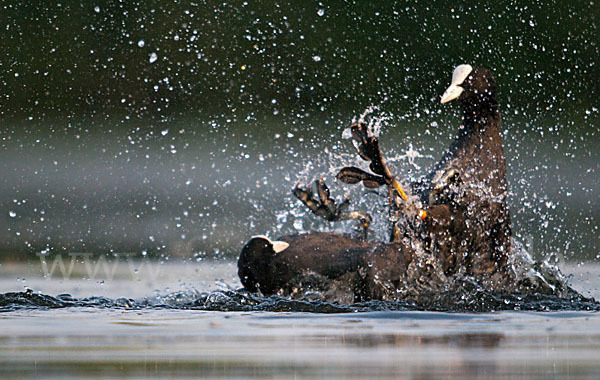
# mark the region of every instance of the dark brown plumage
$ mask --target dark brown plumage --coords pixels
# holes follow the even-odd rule
[[[238,261],[238,273],[244,287],[251,291],[260,291],[266,295],[276,294],[282,290],[284,294],[290,294],[289,283],[304,272],[313,272],[328,278],[334,279],[348,272],[356,271],[360,264],[361,256],[370,248],[371,244],[334,233],[310,233],[312,234],[291,235],[282,237],[278,240],[288,243],[289,247],[281,252],[275,253],[269,241],[262,237],[253,238],[243,248]]]
[[[305,234],[284,236],[278,239],[289,244],[288,248],[278,253],[273,250],[271,241],[263,237],[252,238],[243,248],[238,261],[238,274],[244,287],[251,292],[259,291],[265,295],[279,294],[289,295],[297,291],[298,286],[311,276],[318,276],[324,279],[321,283],[324,288],[328,279],[331,287],[340,286],[341,281],[351,294],[351,301],[392,298],[390,294],[395,295],[404,272],[412,257],[412,253],[400,244],[376,244],[333,233],[311,233]],[[321,291],[327,291],[330,289],[317,289]]]
[[[293,292],[303,274],[313,273],[326,279],[343,283],[353,294],[354,300],[391,299],[414,290],[418,291],[423,283],[430,290],[443,283],[445,277],[462,274],[476,278],[487,290],[507,290],[513,281],[507,268],[511,235],[509,211],[506,202],[507,195],[506,166],[500,132],[500,115],[496,98],[495,82],[489,70],[461,64],[454,72],[452,84],[444,95],[442,103],[457,98],[461,103],[464,119],[457,138],[437,165],[415,191],[419,194],[427,215],[424,220],[415,220],[414,202],[411,213],[408,207],[405,218],[394,224],[391,243],[369,242],[329,233],[315,233],[282,237],[290,246],[277,255],[269,246],[270,242],[264,238],[251,239],[243,249],[238,262],[239,274],[243,285],[250,291],[260,291],[267,295],[278,293],[285,295]],[[340,179],[348,183],[366,182],[367,187],[389,186],[391,195],[395,190],[403,193],[384,161],[376,138],[362,143],[361,156],[371,161],[371,169],[379,178],[355,168],[343,168]],[[309,190],[297,188],[301,200],[314,212],[324,214],[326,219],[334,220],[342,215],[342,207],[336,207],[328,192],[317,200]],[[380,164],[385,170],[373,170],[373,162]],[[363,131],[359,127],[353,129],[353,134]],[[365,148],[372,148],[379,154],[373,154]]]
[[[468,274],[480,276],[491,289],[509,281],[506,269],[510,247],[511,231],[509,210],[506,202],[508,190],[506,175],[506,165],[500,129],[501,118],[496,97],[496,87],[491,72],[487,69],[475,67],[459,86],[463,89],[458,98],[463,112],[463,121],[457,137],[447,152],[429,175],[423,195],[423,200],[428,204],[432,218],[436,213],[441,215],[429,221],[445,227],[431,232],[434,239],[432,250],[438,253],[444,264],[445,271],[450,274],[464,268]]]

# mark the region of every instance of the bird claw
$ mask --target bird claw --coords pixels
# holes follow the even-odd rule
[[[331,198],[329,190],[325,183],[322,179],[318,179],[313,182],[313,187],[316,191],[316,197],[314,191],[309,187],[302,188],[299,184],[293,191],[293,194],[301,201],[315,214],[329,221],[334,221],[339,220],[339,208],[336,207],[335,200]]]
[[[366,213],[354,211],[355,212],[346,212],[350,204],[350,199],[346,198],[338,204],[331,196],[328,188],[322,178],[313,181],[312,188],[297,185],[293,191],[293,194],[309,208],[314,214],[323,218],[328,221],[351,220],[357,220],[362,231],[362,238],[366,240],[367,232],[372,219],[371,216]]]

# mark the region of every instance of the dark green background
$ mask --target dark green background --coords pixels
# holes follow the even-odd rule
[[[352,153],[347,144],[338,144],[342,127],[371,104],[392,116],[382,136],[389,155],[402,153],[410,144],[432,156],[419,162],[425,167],[439,157],[460,123],[456,105],[440,106],[439,99],[456,64],[470,63],[491,68],[497,79],[503,111],[515,230],[538,254],[593,259],[598,253],[599,126],[598,3],[582,1],[493,2],[468,5],[438,1],[421,2],[363,1],[348,2],[276,1],[189,2],[177,1],[63,3],[59,5],[16,1],[0,6],[0,154],[2,173],[0,209],[0,247],[4,252],[71,251],[146,251],[188,256],[226,252],[234,255],[250,234],[293,231],[290,220],[304,215],[289,196],[289,190],[298,179],[307,180],[342,162],[335,152]],[[398,162],[396,167],[408,180],[410,167]],[[315,162],[315,167],[300,174],[308,162]],[[291,206],[294,218],[281,214]],[[309,227],[320,225],[309,217]]]
[[[2,82],[2,116],[8,119],[97,116],[104,117],[126,114],[137,117],[201,116],[227,114],[243,118],[250,112],[261,113],[272,108],[271,100],[276,98],[283,115],[292,115],[296,112],[314,112],[322,106],[329,112],[361,109],[367,103],[389,95],[391,109],[406,109],[421,100],[426,102],[437,98],[449,75],[450,68],[463,61],[494,68],[505,102],[534,114],[551,107],[555,110],[587,109],[597,104],[599,86],[597,21],[600,5],[584,1],[492,2],[468,6],[439,1],[420,2],[366,1],[347,2],[275,1],[191,2],[169,1],[87,2],[79,4],[43,5],[16,1],[2,7]],[[154,51],[159,59],[150,65],[148,57]],[[144,48],[138,48],[138,40],[145,40]],[[169,78],[169,84],[160,81]]]

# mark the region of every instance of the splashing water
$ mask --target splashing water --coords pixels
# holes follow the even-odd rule
[[[542,287],[551,284],[554,294],[541,292],[526,294],[499,294],[481,289],[472,279],[464,278],[447,284],[445,288],[436,292],[424,292],[419,295],[391,301],[372,301],[359,303],[345,302],[344,296],[331,291],[318,290],[308,287],[290,297],[272,296],[268,297],[232,289],[225,283],[220,290],[205,292],[191,289],[138,299],[97,297],[75,298],[68,294],[52,296],[27,290],[23,292],[12,292],[0,294],[0,312],[8,312],[25,309],[87,308],[128,310],[177,309],[184,310],[302,312],[321,313],[347,313],[356,312],[421,310],[463,312],[487,312],[505,310],[552,311],[563,310],[585,310],[600,311],[600,303],[579,294],[566,285],[564,279],[556,269],[546,265],[536,265],[517,242],[519,254],[515,255],[519,266],[514,268],[521,273],[522,280],[536,282]],[[523,261],[528,262],[530,266],[520,266]],[[315,285],[319,279],[312,279]]]
[[[457,302],[456,296],[466,305],[464,310],[480,310],[512,308],[520,308],[520,301],[543,296],[560,304],[562,300],[585,299],[568,285],[566,279],[557,268],[546,261],[537,262],[519,241],[513,239],[508,271],[512,284],[510,288],[514,294],[509,297],[484,290],[477,280],[469,277],[462,270],[448,278],[445,274],[439,260],[418,244],[418,238],[406,243],[413,246],[416,256],[407,272],[407,279],[395,290],[396,298],[405,300],[410,299],[413,305],[421,307],[432,306],[427,299],[432,297],[438,302],[437,307],[445,304],[448,310],[452,310],[452,302]],[[346,197],[350,196],[354,210],[365,211],[374,217],[369,234],[370,239],[375,242],[386,242],[389,236],[388,230],[389,220],[386,210],[386,192],[381,193],[377,190],[364,191],[361,186],[342,188]],[[345,166],[365,167],[366,163],[355,154],[326,149],[324,155],[311,159],[298,176],[298,183],[312,183],[311,173],[326,172],[325,182],[332,183],[338,170]],[[325,223],[313,216],[298,202],[293,200],[286,211],[281,212],[294,215],[294,225],[296,232],[322,231],[331,231],[349,235],[353,233],[353,224],[349,222]],[[298,280],[302,285],[306,285],[302,291],[292,296],[301,300],[319,300],[325,302],[332,301],[347,304],[348,295],[338,289],[336,283],[329,283],[309,272],[306,277]],[[370,136],[379,136],[383,127],[394,118],[390,115],[379,112],[379,106],[370,106],[361,114],[353,119],[352,123],[367,123]],[[411,169],[419,170],[421,166],[415,160],[428,160],[427,164],[432,164],[434,156],[424,155],[409,142],[408,147],[401,155],[388,150],[384,153],[390,163],[410,165]],[[466,190],[480,193],[482,199],[488,199],[485,188],[470,188]],[[410,182],[415,182],[421,177],[414,177],[421,174],[408,169]],[[542,309],[555,306],[527,304],[525,308]],[[352,137],[351,129],[345,128],[341,137],[347,139]],[[392,284],[382,283],[382,287],[392,288]],[[495,306],[498,299],[506,306]],[[481,303],[477,302],[478,296],[486,300]],[[331,191],[335,198],[338,187]],[[274,236],[281,231],[272,231]],[[594,305],[595,301],[586,299]],[[318,169],[325,165],[325,170]]]
[[[367,130],[369,136],[379,137],[382,127],[388,123],[389,121],[393,120],[393,115],[380,110],[380,106],[376,105],[370,105],[364,112],[358,116],[353,118],[351,124],[359,123],[367,125]],[[351,138],[351,133],[348,127],[343,131],[342,138],[347,139]]]

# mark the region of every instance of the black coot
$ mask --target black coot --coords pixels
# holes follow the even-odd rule
[[[238,261],[238,274],[243,286],[248,290],[254,292],[260,291],[264,295],[278,294],[288,296],[311,287],[321,292],[326,299],[351,303],[359,300],[378,299],[391,299],[399,287],[407,267],[412,259],[412,252],[401,244],[388,244],[369,242],[334,233],[312,233],[284,236],[273,242],[265,236],[254,236],[243,248]]]
[[[441,258],[446,271],[450,273],[463,269],[468,273],[482,277],[490,288],[497,288],[510,279],[506,271],[511,239],[510,217],[507,202],[506,162],[500,133],[501,119],[498,105],[494,78],[489,70],[468,65],[460,65],[455,69],[451,84],[442,97],[442,104],[457,98],[461,102],[463,121],[456,139],[428,177],[422,197],[430,209],[430,216],[439,215],[436,222],[444,227],[435,229],[433,249]]]

